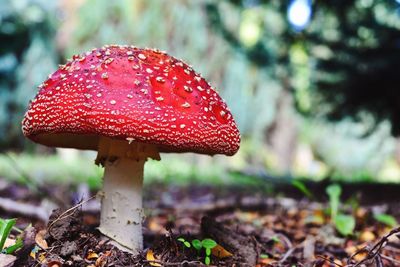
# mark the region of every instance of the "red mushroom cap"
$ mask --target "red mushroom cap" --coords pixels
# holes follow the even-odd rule
[[[233,155],[239,149],[240,135],[231,113],[217,92],[197,73],[185,63],[163,52],[156,50],[114,45],[100,48],[74,58],[54,72],[39,88],[39,92],[32,101],[22,123],[23,134],[35,142],[50,146],[65,147],[96,150],[99,136],[156,144],[161,152],[194,152],[208,154],[222,154]]]

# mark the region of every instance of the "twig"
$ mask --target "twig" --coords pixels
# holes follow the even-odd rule
[[[68,217],[71,216],[76,209],[89,201],[95,198],[97,196],[95,195],[83,201],[68,209],[61,214],[54,220],[52,221],[48,227],[48,228],[49,233],[55,223]]]
[[[382,249],[388,240],[389,237],[400,232],[400,227],[397,227],[389,232],[388,234],[381,238],[381,240],[370,250],[366,250],[368,249],[364,248],[352,255],[349,260],[353,259],[355,255],[359,254],[361,250],[362,251],[368,251],[368,255],[362,260],[353,266],[356,267],[357,267],[376,258],[380,253]]]
[[[296,248],[296,245],[294,248],[290,240],[284,234],[280,233],[278,233],[277,236],[278,236],[284,241],[282,242],[286,244],[286,248],[288,248],[288,249],[281,259],[280,258],[279,262],[282,263],[293,253]]]
[[[383,254],[381,254],[380,257],[397,264],[399,267],[400,265],[400,261],[393,258],[385,255]]]
[[[281,237],[279,238],[283,240],[286,245],[287,248],[290,249],[294,246],[293,245],[292,243],[288,237],[282,233],[278,233],[275,235]]]
[[[332,260],[322,255],[316,255],[316,257],[318,257],[335,265],[341,267],[343,267],[343,265],[339,264]]]
[[[144,260],[144,262],[149,263],[159,264],[163,266],[184,266],[186,264],[202,264],[202,262],[198,261],[192,261],[184,260],[181,262],[172,262],[170,263],[162,261],[156,260]]]
[[[400,253],[400,248],[396,247],[390,246],[391,245],[389,242],[388,246],[385,247],[385,250],[393,253]]]
[[[11,213],[15,213],[38,219],[47,222],[48,218],[50,214],[45,208],[38,206],[25,203],[21,203],[13,200],[11,199],[0,197],[0,209],[2,209],[6,211]]]
[[[288,257],[293,253],[296,248],[297,247],[293,247],[289,249],[279,261],[280,264],[281,262],[281,264],[285,262]]]
[[[13,226],[12,229],[13,230],[20,234],[24,232],[24,231],[15,226]]]
[[[382,260],[381,255],[378,254],[375,258],[376,267],[384,267]]]
[[[354,258],[356,256],[361,253],[365,252],[369,253],[371,251],[367,248],[369,247],[364,247],[358,250],[352,255],[351,254],[350,258],[347,259],[347,264],[351,264],[351,262]]]

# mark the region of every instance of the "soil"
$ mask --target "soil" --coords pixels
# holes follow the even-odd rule
[[[0,218],[18,218],[17,225],[23,232],[24,247],[15,252],[16,259],[9,266],[78,266],[93,267],[118,266],[205,266],[206,256],[204,248],[198,251],[191,246],[187,247],[183,241],[210,238],[217,242],[218,246],[211,251],[210,266],[383,266],[400,266],[400,230],[386,225],[374,219],[374,214],[379,213],[390,214],[400,221],[400,211],[398,202],[385,202],[363,201],[368,198],[362,190],[355,192],[349,202],[341,206],[340,210],[344,213],[352,215],[356,220],[356,227],[354,233],[346,237],[338,233],[330,219],[327,203],[310,200],[297,193],[292,194],[281,185],[280,190],[273,193],[258,186],[217,188],[208,186],[170,187],[163,185],[147,186],[144,195],[144,203],[146,214],[144,225],[144,251],[135,257],[118,249],[106,238],[100,235],[96,228],[99,222],[98,203],[93,199],[79,203],[80,196],[75,192],[83,191],[78,188],[66,185],[48,185],[37,190],[28,189],[26,186],[8,182],[3,179],[0,183],[0,198],[16,201],[18,205],[0,206]],[[52,212],[48,221],[44,220],[42,215],[14,209],[20,204],[27,204],[37,211],[44,208],[49,203],[59,207]],[[314,193],[316,199],[326,199],[323,188]],[[17,233],[13,233],[9,239],[15,240]],[[286,192],[285,197],[279,192]],[[344,192],[348,191],[343,184]]]

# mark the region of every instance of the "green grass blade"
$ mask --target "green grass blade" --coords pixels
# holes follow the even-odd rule
[[[304,195],[310,199],[314,198],[313,197],[313,194],[311,192],[302,181],[298,180],[293,180],[292,183],[292,185],[302,192]]]
[[[7,254],[11,254],[17,250],[18,249],[23,247],[23,243],[22,238],[17,238],[16,242],[15,244],[4,249],[5,253]]]
[[[16,219],[0,219],[0,250],[3,250],[5,242],[11,231],[13,226],[16,224]]]
[[[388,214],[374,214],[373,216],[375,220],[386,225],[390,227],[394,227],[399,224],[398,223],[396,219],[392,216]]]

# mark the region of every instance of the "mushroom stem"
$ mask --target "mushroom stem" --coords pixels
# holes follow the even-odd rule
[[[96,163],[101,163],[105,168],[103,183],[103,190],[101,196],[101,216],[99,229],[101,233],[115,241],[117,246],[134,254],[138,254],[143,247],[142,224],[143,217],[142,202],[142,193],[144,164],[148,157],[159,159],[158,152],[154,146],[141,143],[135,143],[129,144],[128,142],[102,138],[99,143],[99,150]]]
[[[136,254],[142,249],[142,220],[143,216],[142,205],[142,196],[143,172],[145,160],[136,161],[125,157],[121,158],[114,162],[106,161],[103,182],[103,188],[101,206],[101,216],[99,229],[101,233],[109,237],[125,248]]]

